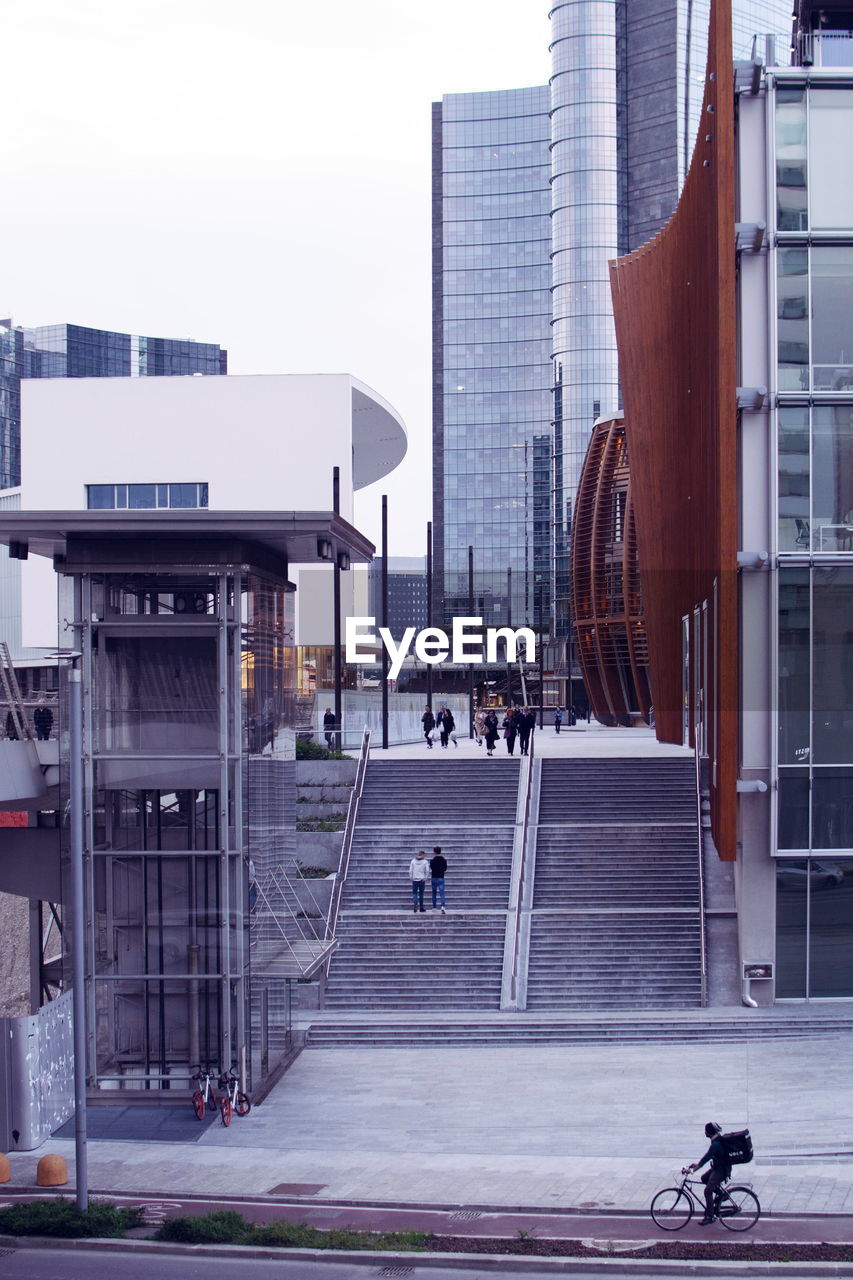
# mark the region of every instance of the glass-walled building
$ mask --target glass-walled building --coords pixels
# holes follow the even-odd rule
[[[435,623],[469,613],[468,546],[474,546],[474,613],[492,623],[533,621],[550,615],[551,584],[550,501],[552,453],[550,344],[551,304],[550,158],[549,91],[542,86],[504,92],[447,95],[433,107],[433,360]]]
[[[777,724],[778,798],[775,831],[777,914],[777,997],[853,997],[853,177],[853,68],[834,70],[821,65],[819,37],[815,39],[818,67],[776,73],[769,89],[775,126],[775,339],[778,587],[777,596]]]
[[[66,378],[165,376],[178,376],[199,373],[213,375],[227,374],[227,352],[215,344],[132,335],[68,324],[24,328],[12,325],[11,321],[0,321],[0,489],[18,486],[21,481],[21,415],[20,384],[22,378]]]

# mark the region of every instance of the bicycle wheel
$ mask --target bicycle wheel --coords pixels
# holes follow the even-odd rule
[[[249,1097],[243,1093],[237,1093],[234,1108],[237,1115],[241,1117],[248,1115],[251,1109],[251,1103]]]
[[[232,1108],[229,1096],[226,1094],[220,1099],[220,1115],[222,1123],[226,1127],[230,1125],[232,1117]]]
[[[656,1194],[650,1205],[650,1213],[655,1224],[665,1231],[678,1231],[688,1224],[693,1215],[693,1203],[689,1196],[678,1187],[664,1188]]]
[[[731,1231],[747,1231],[758,1221],[761,1211],[758,1199],[754,1192],[746,1186],[735,1185],[725,1189],[720,1202],[718,1213],[722,1225]]]
[[[204,1099],[200,1091],[195,1091],[192,1096],[192,1104],[195,1115],[198,1120],[202,1120],[205,1112],[205,1106]]]

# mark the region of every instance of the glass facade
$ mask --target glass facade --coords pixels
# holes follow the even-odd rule
[[[488,623],[535,621],[536,611],[550,612],[550,499],[552,446],[550,348],[551,296],[549,93],[545,86],[506,92],[448,95],[434,109],[434,415],[435,557],[438,586],[435,620],[439,624],[442,599],[445,619],[468,614],[468,545],[474,546],[474,611]]]
[[[203,482],[193,483],[172,483],[87,485],[87,509],[101,510],[124,509],[134,510],[168,508],[177,509],[199,509],[208,507],[208,484]]]
[[[227,373],[227,352],[215,344],[145,337],[64,324],[25,329],[0,322],[0,489],[20,485],[20,378],[154,376],[177,376],[198,373],[214,375]]]
[[[777,459],[778,638],[776,874],[777,996],[793,998],[853,997],[853,324],[853,190],[849,162],[853,156],[853,87],[812,83],[790,74],[780,77],[772,100],[775,115]]]

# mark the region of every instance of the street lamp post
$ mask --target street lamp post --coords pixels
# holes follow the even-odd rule
[[[83,760],[81,651],[63,650],[48,656],[69,662],[69,793],[70,859],[72,898],[71,926],[72,948],[72,995],[75,1121],[76,1207],[84,1213],[88,1208],[88,1169],[87,1148],[86,1055],[85,928],[83,828]]]

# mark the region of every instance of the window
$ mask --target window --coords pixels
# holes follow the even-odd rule
[[[208,507],[209,486],[206,482],[173,484],[161,483],[105,485],[87,485],[87,509],[127,509],[138,510],[164,508],[196,509]]]

